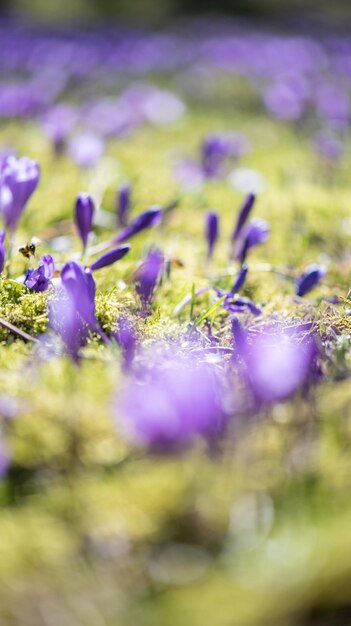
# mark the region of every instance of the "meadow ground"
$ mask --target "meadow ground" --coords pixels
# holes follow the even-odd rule
[[[36,338],[47,332],[47,306],[55,286],[37,294],[14,280],[25,272],[26,262],[16,249],[34,236],[39,238],[37,258],[49,252],[59,266],[81,248],[73,223],[73,209],[77,193],[87,191],[100,206],[93,243],[105,240],[114,230],[116,188],[125,179],[132,183],[133,217],[155,204],[166,207],[178,201],[160,225],[133,237],[131,251],[121,261],[96,273],[96,312],[100,326],[109,336],[121,315],[135,318],[138,341],[157,353],[161,340],[176,350],[188,341],[189,326],[213,305],[214,292],[204,292],[177,313],[177,306],[186,295],[211,284],[229,290],[239,265],[228,258],[230,238],[244,194],[225,177],[210,179],[194,190],[183,188],[173,171],[183,158],[197,159],[202,140],[210,133],[240,132],[247,138],[251,149],[229,168],[248,168],[263,176],[263,189],[257,196],[254,212],[270,224],[269,240],[250,252],[248,277],[241,293],[263,308],[260,316],[243,313],[242,324],[254,333],[271,323],[294,326],[311,323],[320,350],[318,383],[284,401],[262,406],[256,413],[232,419],[224,437],[212,449],[201,438],[183,449],[162,455],[127,443],[116,425],[115,399],[123,383],[122,356],[117,344],[107,348],[92,332],[78,365],[67,356],[51,354],[44,341],[33,346],[1,326],[0,402],[3,446],[11,462],[0,483],[0,623],[8,626],[109,626],[130,625],[297,626],[349,624],[351,620],[350,455],[350,304],[348,297],[350,264],[350,138],[345,130],[342,158],[329,161],[313,148],[314,120],[281,121],[268,115],[245,80],[218,71],[215,81],[206,81],[207,94],[189,94],[179,77],[155,74],[148,79],[180,94],[188,106],[184,116],[166,126],[144,125],[128,136],[109,139],[104,155],[89,169],[81,169],[66,153],[57,158],[38,118],[1,120],[1,145],[37,161],[41,168],[40,184],[30,200],[16,232],[10,279],[3,273],[0,292],[0,317]],[[157,246],[173,262],[169,278],[165,276],[155,293],[150,315],[142,317],[133,280],[134,272],[150,246]],[[219,307],[198,326],[206,336],[216,336],[212,360],[234,346],[228,311]],[[314,291],[299,299],[294,294],[294,281],[310,263],[326,264],[328,273]],[[214,207],[220,215],[220,233],[211,264],[206,263],[205,213]],[[60,241],[69,247],[59,251]]]

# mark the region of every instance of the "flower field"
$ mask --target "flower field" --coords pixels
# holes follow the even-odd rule
[[[31,27],[4,20],[0,24],[0,214],[0,342],[0,625],[14,626],[345,626],[351,622],[351,458],[351,304],[349,278],[351,266],[350,147],[351,38],[258,30],[230,21],[180,21],[158,32],[106,26],[89,30]]]

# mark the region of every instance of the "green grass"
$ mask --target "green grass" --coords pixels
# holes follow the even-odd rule
[[[43,348],[30,346],[1,329],[0,402],[11,402],[17,417],[2,423],[4,438],[12,458],[12,468],[0,487],[0,623],[9,626],[181,626],[257,626],[345,625],[350,620],[351,548],[350,470],[351,394],[349,383],[350,310],[347,303],[350,236],[343,227],[350,211],[349,174],[351,162],[349,149],[339,168],[331,169],[312,152],[307,129],[270,122],[261,112],[243,106],[235,110],[224,106],[193,106],[183,121],[168,130],[144,128],[126,140],[111,142],[104,158],[93,172],[83,173],[66,158],[55,160],[37,125],[13,123],[1,126],[1,141],[40,161],[43,177],[22,221],[15,248],[33,236],[41,237],[40,254],[52,252],[50,240],[57,233],[70,236],[74,251],[80,247],[71,222],[76,192],[102,193],[102,209],[113,212],[116,185],[127,178],[133,185],[134,215],[152,204],[166,205],[179,197],[179,205],[166,224],[133,239],[131,253],[117,265],[97,273],[97,315],[104,330],[111,332],[119,315],[137,311],[138,305],[131,278],[142,255],[151,243],[160,246],[166,255],[183,261],[157,292],[152,316],[138,325],[139,338],[150,345],[162,338],[170,342],[185,334],[190,318],[190,305],[175,318],[172,311],[185,295],[214,281],[224,287],[231,285],[236,268],[228,263],[228,241],[242,197],[225,182],[209,183],[197,194],[182,193],[172,174],[172,163],[183,156],[195,156],[203,135],[211,131],[239,130],[248,136],[253,149],[239,164],[258,170],[267,179],[267,188],[257,200],[255,213],[271,222],[270,241],[252,253],[245,293],[265,308],[263,320],[314,319],[321,336],[327,332],[331,340],[325,366],[326,379],[306,400],[299,398],[248,421],[234,424],[221,450],[210,455],[202,444],[175,457],[152,456],[129,448],[120,440],[113,421],[113,398],[121,383],[120,353],[103,347],[92,336],[79,369],[63,357],[43,361]],[[0,295],[0,316],[35,336],[45,331],[48,294],[35,295],[3,279]],[[339,309],[322,301],[312,305],[308,296],[301,304],[293,301],[293,278],[307,263],[328,259],[328,276],[310,299],[337,294],[346,300]],[[215,207],[221,214],[221,237],[210,272],[205,267],[204,212]],[[193,319],[202,315],[212,303],[209,293],[195,300]],[[13,277],[24,273],[26,262],[16,253],[12,266]],[[222,346],[230,342],[229,325],[220,329]],[[111,234],[97,229],[98,241]],[[58,263],[70,257],[66,255],[53,254]]]

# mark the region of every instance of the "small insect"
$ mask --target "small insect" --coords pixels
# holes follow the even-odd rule
[[[35,244],[31,243],[30,244],[26,244],[23,246],[19,248],[19,252],[26,258],[28,259],[32,256],[35,256],[36,248]]]
[[[36,251],[36,247],[39,242],[39,239],[35,238],[33,238],[30,243],[24,244],[21,248],[20,246],[19,251],[25,258],[30,259],[30,258],[35,256]]]

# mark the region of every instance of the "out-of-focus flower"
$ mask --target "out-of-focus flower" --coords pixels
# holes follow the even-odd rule
[[[197,162],[190,160],[183,160],[175,165],[174,173],[177,180],[186,190],[194,192],[202,188],[205,178],[201,166]]]
[[[285,400],[295,392],[306,380],[311,371],[313,360],[316,354],[316,347],[313,338],[304,339],[298,336],[290,336],[281,332],[271,329],[256,336],[250,347],[246,346],[246,352],[245,357],[249,381],[255,396],[261,402],[268,403]]]
[[[220,175],[225,160],[229,155],[230,148],[228,139],[226,135],[216,134],[206,136],[202,144],[201,153],[201,162],[204,175],[209,178],[215,177]]]
[[[205,219],[205,232],[208,245],[208,259],[211,259],[213,254],[214,248],[218,238],[219,230],[219,214],[215,211],[211,211],[206,214]]]
[[[87,243],[89,235],[92,229],[93,217],[95,209],[93,200],[89,194],[85,193],[80,193],[77,197],[75,205],[75,222],[78,232],[83,244],[83,249],[85,250]]]
[[[246,280],[248,271],[248,266],[245,264],[243,264],[238,274],[231,290],[231,293],[234,294],[238,293],[242,288]]]
[[[0,274],[2,273],[5,265],[6,256],[5,243],[4,245],[5,235],[5,230],[1,229],[3,230],[0,230]]]
[[[142,101],[142,111],[145,119],[149,122],[155,125],[160,126],[176,122],[185,114],[185,106],[180,98],[169,90],[152,88],[146,92],[146,96]]]
[[[153,206],[144,212],[138,215],[135,220],[113,239],[114,244],[121,243],[132,237],[137,234],[141,231],[147,228],[153,227],[159,224],[162,218],[162,208],[158,206]]]
[[[96,286],[90,269],[75,261],[70,261],[64,265],[61,274],[61,287],[58,291],[57,297],[50,303],[50,325],[61,338],[65,345],[67,351],[76,363],[79,359],[79,350],[86,342],[88,331],[96,332],[106,344],[110,342],[100,327],[95,315],[95,296]]]
[[[60,155],[64,151],[69,134],[77,122],[78,116],[77,110],[73,106],[66,104],[58,104],[58,105],[51,107],[42,118],[42,125],[45,132],[52,143],[53,149],[56,155]]]
[[[136,290],[141,300],[144,314],[147,313],[159,279],[161,275],[165,260],[161,251],[155,248],[154,247],[148,254],[145,260],[137,270],[135,273],[135,280]]]
[[[282,82],[278,82],[267,89],[264,95],[264,103],[268,112],[274,117],[283,120],[296,120],[300,118],[303,113],[305,105],[305,101],[304,94],[294,89],[292,85],[283,81]]]
[[[131,247],[128,243],[124,245],[120,246],[113,249],[104,254],[95,261],[90,267],[91,271],[95,271],[110,265],[121,259],[129,252]]]
[[[36,292],[44,292],[49,288],[51,279],[53,277],[55,270],[55,265],[52,257],[47,254],[40,259],[38,263],[38,268],[34,269],[28,269],[26,273],[24,283],[26,287]]]
[[[126,371],[130,369],[135,353],[137,345],[137,337],[135,328],[130,319],[123,316],[119,318],[116,331],[113,335],[121,349],[123,358],[123,369]]]
[[[239,211],[237,220],[232,236],[232,242],[235,242],[238,238],[252,210],[255,202],[256,197],[254,193],[249,193]]]
[[[95,134],[86,132],[86,133],[75,136],[70,141],[68,145],[68,152],[71,158],[83,169],[94,167],[104,153],[105,147],[103,140]]]
[[[344,147],[342,141],[337,137],[333,135],[329,134],[319,134],[315,139],[313,144],[315,149],[329,161],[333,162],[337,162],[340,158],[344,151]]]
[[[38,185],[40,174],[39,166],[37,162],[32,160],[27,157],[17,158],[13,156],[9,156],[3,160],[0,175],[0,209],[3,214],[6,226],[10,231],[14,231],[29,199]]]
[[[129,379],[117,400],[116,413],[116,422],[121,434],[134,444],[154,449],[167,451],[189,444],[198,437],[214,438],[223,432],[224,416],[220,404],[221,390],[215,369],[208,364],[198,362],[190,356],[176,359],[160,357],[158,363],[145,369],[143,376]]]
[[[260,218],[253,218],[242,230],[239,238],[234,248],[235,252],[234,253],[236,258],[243,264],[245,260],[249,249],[263,243],[268,240],[270,229],[268,223],[264,220]]]
[[[131,201],[131,187],[129,183],[124,183],[118,190],[116,202],[117,207],[117,218],[118,226],[123,227],[127,226],[128,217]]]
[[[315,264],[311,264],[311,265],[307,267],[301,276],[297,279],[295,289],[296,295],[301,297],[305,295],[321,282],[326,273],[326,268],[323,266]]]

